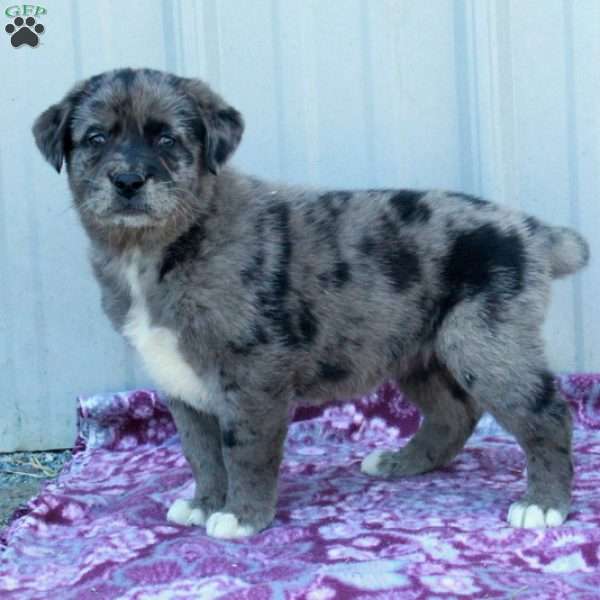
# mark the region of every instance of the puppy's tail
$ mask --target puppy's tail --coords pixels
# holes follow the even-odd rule
[[[585,239],[578,233],[572,229],[565,227],[556,227],[544,226],[543,229],[550,247],[550,260],[553,278],[560,278],[573,273],[584,267],[589,262],[589,246]]]

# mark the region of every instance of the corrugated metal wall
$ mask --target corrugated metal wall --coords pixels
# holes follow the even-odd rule
[[[76,394],[129,388],[147,381],[134,358],[100,313],[98,292],[86,262],[86,243],[69,202],[65,176],[58,177],[36,152],[29,128],[36,114],[58,99],[75,80],[117,66],[148,66],[206,79],[246,115],[246,136],[234,160],[239,167],[265,177],[343,187],[441,187],[481,194],[527,210],[554,223],[577,226],[591,241],[593,254],[600,257],[600,197],[600,2],[596,0],[427,0],[214,0],[45,1],[44,32],[40,47],[14,49],[1,33],[0,134],[0,450],[70,446],[74,435],[74,399]],[[600,320],[594,306],[600,294],[600,272],[597,260],[583,275],[557,284],[547,328],[551,361],[556,370],[600,370]]]

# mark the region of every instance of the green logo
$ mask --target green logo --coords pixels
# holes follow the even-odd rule
[[[15,48],[25,45],[35,48],[39,43],[39,35],[45,32],[45,26],[37,22],[35,17],[39,17],[47,14],[47,10],[43,6],[22,4],[10,6],[5,10],[5,15],[13,20],[5,26],[5,31],[10,37],[11,45]]]
[[[47,14],[47,10],[41,6],[22,4],[24,5],[15,5],[7,7],[5,11],[5,15],[10,18],[15,17],[24,17],[31,16],[38,17]]]

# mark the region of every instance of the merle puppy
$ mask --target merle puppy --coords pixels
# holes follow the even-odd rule
[[[243,117],[200,81],[151,70],[120,69],[78,83],[61,102],[50,107],[36,121],[33,130],[39,150],[58,172],[65,160],[74,202],[91,242],[91,263],[102,290],[103,306],[112,323],[138,351],[158,386],[166,392],[196,484],[194,498],[176,500],[166,517],[179,524],[205,525],[209,535],[222,538],[249,536],[268,526],[276,513],[277,483],[290,407],[299,400],[319,402],[366,392],[386,378],[394,378],[425,416],[420,432],[401,450],[377,450],[364,459],[361,470],[370,475],[390,478],[420,474],[446,464],[460,451],[484,411],[489,411],[517,440],[527,456],[527,492],[509,509],[508,522],[515,527],[558,526],[569,512],[572,475],[570,413],[548,370],[540,331],[548,302],[552,279],[573,273],[587,263],[587,245],[577,233],[463,194],[401,190],[323,191],[293,188],[261,181],[224,166],[241,140]]]

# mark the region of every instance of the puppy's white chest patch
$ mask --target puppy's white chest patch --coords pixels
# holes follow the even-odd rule
[[[140,281],[139,265],[133,259],[124,272],[130,288],[131,306],[125,320],[123,334],[139,353],[148,372],[160,389],[175,398],[182,400],[198,409],[210,412],[210,400],[214,396],[216,381],[212,378],[202,378],[193,370],[180,351],[177,337],[173,331],[165,327],[152,325],[146,301]]]

